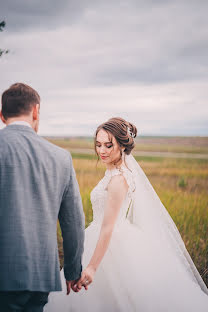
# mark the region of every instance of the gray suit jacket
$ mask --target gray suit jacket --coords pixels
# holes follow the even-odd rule
[[[22,125],[9,125],[0,131],[0,291],[9,291],[25,290],[46,292],[61,290],[56,230],[58,217],[61,226],[64,250],[64,271],[67,281],[79,278],[82,269],[81,261],[84,239],[84,216],[80,194],[70,154],[66,151],[50,143],[37,135],[33,129]]]

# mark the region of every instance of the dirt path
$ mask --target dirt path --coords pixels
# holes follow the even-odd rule
[[[156,157],[160,157],[179,158],[184,158],[201,159],[208,159],[208,154],[200,154],[182,153],[164,152],[156,152],[140,151],[136,151],[132,153],[135,156],[145,156]],[[72,149],[69,149],[71,153],[86,154],[91,154],[91,155],[95,153],[93,149],[81,149],[83,148],[76,149],[70,148]]]

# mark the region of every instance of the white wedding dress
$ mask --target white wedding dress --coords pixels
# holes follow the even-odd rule
[[[98,239],[104,212],[107,195],[107,186],[112,176],[122,174],[125,178],[129,187],[127,196],[121,208],[108,249],[96,273],[95,279],[86,292],[84,288],[78,293],[71,292],[69,296],[66,296],[66,288],[63,270],[61,271],[62,291],[49,294],[49,301],[45,308],[44,312],[120,312],[208,312],[208,291],[206,286],[199,274],[188,253],[177,229],[171,218],[157,196],[144,173],[132,156],[126,156],[126,162],[131,171],[124,166],[120,169],[106,170],[105,175],[91,193],[91,199],[93,211],[93,221],[85,231],[85,243],[83,259],[83,269],[87,266],[93,253]],[[139,184],[138,174],[141,179]]]

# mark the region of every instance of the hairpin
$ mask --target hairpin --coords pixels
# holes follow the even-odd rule
[[[130,129],[131,128],[127,127],[127,131],[129,135],[133,138],[137,137],[136,136]]]

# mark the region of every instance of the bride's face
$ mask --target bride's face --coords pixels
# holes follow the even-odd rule
[[[107,133],[105,130],[101,129],[97,134],[96,141],[96,150],[99,156],[103,163],[104,163],[107,165],[113,164],[120,160],[121,155],[120,152],[120,147],[115,138],[112,134]]]

